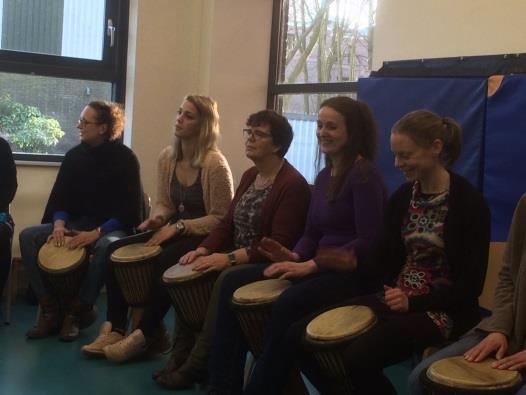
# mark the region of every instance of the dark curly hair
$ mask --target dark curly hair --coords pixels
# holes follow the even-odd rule
[[[290,146],[293,139],[293,130],[287,118],[273,110],[262,110],[249,116],[246,122],[246,126],[253,126],[270,125],[270,132],[272,136],[272,142],[280,148],[277,154],[282,159],[286,154]]]
[[[92,101],[87,105],[97,113],[97,123],[107,125],[107,130],[105,136],[110,141],[118,139],[122,135],[124,127],[125,119],[124,111],[121,105],[115,102],[103,101]]]

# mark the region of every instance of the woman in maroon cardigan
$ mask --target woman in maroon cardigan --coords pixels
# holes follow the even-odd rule
[[[218,293],[225,274],[242,268],[244,264],[257,263],[268,263],[268,259],[257,251],[260,241],[263,237],[270,237],[288,248],[292,248],[302,234],[310,198],[310,192],[308,184],[302,175],[284,159],[293,137],[292,129],[286,118],[270,110],[264,110],[250,116],[247,121],[247,126],[244,130],[246,156],[253,161],[255,166],[249,169],[244,173],[229,210],[222,221],[201,244],[196,250],[190,252],[181,258],[181,264],[195,263],[195,271],[224,271],[215,283],[204,324],[190,352],[187,342],[181,342],[176,338],[172,356],[166,368],[154,374],[156,381],[164,387],[177,389],[187,387],[206,373],[206,367],[216,315]]]

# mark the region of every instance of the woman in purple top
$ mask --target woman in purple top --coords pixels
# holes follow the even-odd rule
[[[486,269],[490,236],[490,212],[482,196],[466,179],[448,170],[460,154],[461,128],[452,118],[443,118],[428,110],[418,110],[405,115],[393,126],[390,141],[396,167],[403,173],[408,182],[399,187],[391,196],[387,205],[383,231],[378,246],[364,268],[358,265],[357,272],[383,273],[385,277],[382,292],[353,298],[346,304],[367,306],[374,311],[377,321],[372,328],[356,338],[341,351],[348,375],[344,383],[334,379],[321,381],[310,368],[306,372],[322,393],[341,393],[342,385],[351,384],[355,395],[369,394],[396,395],[395,389],[383,372],[383,368],[407,359],[429,346],[436,346],[455,339],[476,324],[480,318],[478,299],[483,287]]]
[[[260,245],[259,250],[275,263],[266,267],[256,267],[234,273],[226,277],[223,284],[220,305],[210,363],[210,389],[219,393],[241,393],[244,360],[247,347],[242,338],[239,325],[229,307],[230,297],[237,287],[267,277],[279,277],[293,280],[293,285],[285,291],[274,304],[272,318],[267,330],[263,353],[259,358],[246,391],[252,393],[278,393],[285,385],[292,369],[296,352],[300,343],[300,336],[287,334],[288,328],[308,316],[343,300],[347,297],[365,293],[367,289],[362,281],[352,274],[336,272],[329,264],[335,259],[352,266],[365,257],[370,247],[379,234],[386,197],[386,191],[380,175],[372,161],[375,154],[377,133],[374,120],[367,105],[347,97],[334,97],[323,102],[318,115],[317,132],[320,153],[324,154],[327,165],[318,175],[314,187],[305,232],[292,252],[272,239],[265,239]]]

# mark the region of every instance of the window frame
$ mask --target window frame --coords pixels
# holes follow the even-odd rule
[[[111,100],[124,104],[125,95],[129,18],[130,0],[106,0],[103,41],[102,60],[76,58],[56,55],[33,53],[11,50],[0,49],[0,72],[36,76],[85,80],[108,82],[112,84]],[[52,154],[14,153],[14,159],[18,162],[35,164],[58,163],[62,162],[64,155]],[[110,38],[106,32],[109,18],[116,27],[114,38],[114,46],[110,48]]]
[[[285,27],[286,15],[289,11],[284,7],[289,3],[282,0],[273,0],[272,18],[270,48],[269,67],[269,73],[267,93],[267,108],[281,112],[278,101],[279,95],[290,94],[304,94],[357,93],[358,85],[357,81],[320,83],[299,83],[289,84],[279,83],[279,72],[281,68],[281,54],[283,50],[283,40],[281,40],[282,34]]]

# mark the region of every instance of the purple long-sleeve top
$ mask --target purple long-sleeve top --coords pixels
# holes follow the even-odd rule
[[[319,174],[316,179],[311,199],[305,231],[302,237],[295,246],[294,251],[299,254],[301,261],[313,259],[320,248],[325,247],[340,248],[353,251],[359,261],[365,257],[374,242],[379,236],[383,223],[383,213],[387,198],[387,192],[381,176],[375,165],[369,160],[359,160],[349,172],[336,198],[332,201],[328,201],[327,193],[331,177],[329,167],[324,168]]]

